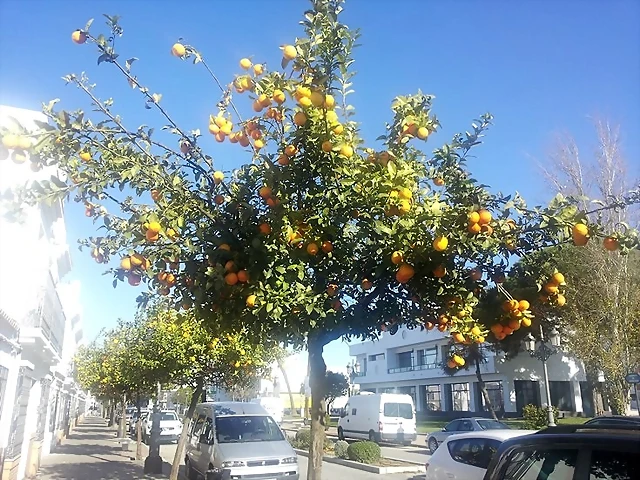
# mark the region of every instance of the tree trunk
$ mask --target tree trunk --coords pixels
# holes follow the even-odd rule
[[[486,387],[486,385],[483,379],[480,366],[480,359],[476,357],[475,361],[476,371],[476,376],[478,380],[478,384],[481,391],[485,406],[491,415],[493,419],[497,420],[497,417]]]
[[[126,394],[123,394],[122,399],[122,404],[121,417],[118,432],[118,437],[121,438],[126,438],[126,410],[127,398]]]
[[[194,411],[202,394],[203,389],[201,384],[198,384],[192,394],[189,407],[183,419],[183,427],[176,449],[169,479],[174,480],[178,480],[179,468],[181,463],[189,429]]]
[[[115,422],[115,403],[113,399],[112,399],[110,400],[109,401],[109,420],[108,424],[110,428],[113,426]]]
[[[304,416],[305,424],[308,418],[309,420],[310,399],[306,392],[306,388],[304,394],[305,395],[304,402]],[[311,366],[310,361],[308,358],[307,376],[307,380],[310,385],[310,378]]]
[[[326,365],[323,359],[323,344],[314,338],[309,338],[308,343],[310,373],[309,377],[309,381],[311,392],[311,409],[310,413],[311,423],[311,442],[309,452],[309,459],[307,475],[307,480],[321,480],[322,464],[324,451],[325,429],[325,407],[324,403],[325,395],[325,389]]]
[[[279,358],[277,361],[280,370],[283,376],[283,379],[285,383],[286,387],[288,391],[291,409],[290,415],[296,416],[296,409],[295,407],[293,393],[292,393],[288,377],[283,361]]]
[[[629,385],[625,380],[625,378],[614,375],[609,376],[605,375],[607,380],[604,384],[604,389],[611,411],[612,415],[626,415],[629,397]]]
[[[136,442],[136,460],[142,460],[142,446],[141,423],[141,415],[140,398],[140,394],[138,393],[136,398],[137,416],[136,424],[135,428]]]

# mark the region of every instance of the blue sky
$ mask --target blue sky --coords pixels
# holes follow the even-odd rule
[[[593,147],[592,117],[603,117],[621,125],[627,157],[635,174],[639,173],[640,89],[640,2],[633,0],[594,1],[440,1],[406,0],[394,2],[351,0],[347,2],[343,21],[362,30],[361,46],[356,52],[355,93],[352,97],[366,139],[374,140],[390,116],[389,104],[395,95],[412,93],[419,89],[436,96],[434,110],[444,127],[429,147],[439,146],[455,132],[464,130],[476,116],[490,110],[496,121],[470,166],[478,179],[503,192],[519,191],[532,203],[542,203],[550,195],[541,182],[534,159],[543,159],[555,133],[571,132],[587,152]],[[275,66],[279,63],[280,47],[302,33],[298,22],[307,3],[301,0],[282,0],[234,2],[187,2],[40,0],[3,0],[0,4],[0,104],[39,110],[41,102],[61,97],[64,109],[87,108],[86,100],[76,89],[64,85],[61,75],[85,71],[97,85],[97,94],[102,98],[114,97],[117,110],[129,126],[165,124],[155,111],[144,110],[144,102],[109,65],[96,66],[96,51],[91,45],[77,46],[70,42],[70,33],[95,16],[92,32],[104,31],[102,13],[120,15],[125,35],[116,42],[122,58],[139,57],[133,68],[144,84],[163,95],[162,104],[183,127],[207,129],[207,119],[220,95],[203,70],[169,56],[169,49],[180,36],[200,49],[224,83],[239,71],[238,60],[246,55]],[[74,247],[75,239],[94,233],[78,205],[68,207],[68,231],[74,265],[72,278],[81,280],[86,335],[91,340],[103,326],[112,326],[118,317],[132,317],[137,290],[123,286],[113,291],[109,277],[101,276],[102,268]],[[203,145],[213,155],[219,168],[232,169],[248,157],[208,139]],[[337,366],[347,364],[347,347],[337,344],[328,347],[328,355]]]

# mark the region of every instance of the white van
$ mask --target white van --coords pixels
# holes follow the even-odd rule
[[[350,397],[344,409],[338,424],[338,435],[339,439],[352,438],[362,438],[377,442],[388,442],[399,443],[407,445],[416,439],[416,420],[414,404],[411,396],[406,394],[396,394],[382,393],[380,394],[363,394]]]
[[[194,480],[200,477],[217,480],[235,478],[253,478],[299,480],[297,456],[281,429],[264,408],[258,404],[241,402],[212,402],[197,405],[189,431],[186,447],[185,461],[188,480]]]
[[[284,405],[282,399],[279,397],[260,397],[251,400],[251,402],[261,405],[272,417],[278,424],[282,423],[283,416],[284,412]]]

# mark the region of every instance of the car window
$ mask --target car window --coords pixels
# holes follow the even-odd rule
[[[395,402],[393,403],[385,403],[383,407],[383,415],[386,417],[397,417],[407,419],[413,419],[413,409],[411,404],[407,403],[399,403]]]
[[[547,449],[543,450],[527,449],[517,451],[512,453],[507,461],[507,468],[503,480],[572,480],[574,474],[578,453],[578,449]]]
[[[487,443],[487,439],[475,438],[467,438],[465,439],[451,441],[447,443],[450,455],[454,461],[480,468],[487,469],[492,456],[491,452],[494,451]]]
[[[160,420],[163,421],[172,421],[177,420],[177,417],[175,413],[173,412],[161,412]]]
[[[458,426],[460,422],[458,420],[454,420],[454,421],[449,422],[444,428],[445,431],[450,432],[454,431],[458,431]]]
[[[196,420],[194,421],[192,433],[191,432],[192,437],[194,437],[199,438],[201,434],[205,421],[206,416],[204,414],[200,414]]]
[[[503,423],[496,420],[477,420],[478,425],[479,425],[482,430],[508,429],[510,429],[511,428],[507,425]]]
[[[458,431],[471,431],[473,430],[473,426],[471,421],[469,420],[461,420],[458,427]]]
[[[630,480],[637,477],[637,454],[629,452],[611,451],[594,450],[591,455],[589,480]],[[632,476],[632,468],[636,473]]]
[[[272,417],[256,415],[252,416],[239,416],[217,417],[215,420],[215,434],[219,443],[237,443],[267,441],[279,441],[284,440],[284,436]]]

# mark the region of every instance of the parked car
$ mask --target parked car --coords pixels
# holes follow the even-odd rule
[[[620,416],[617,415],[613,416],[601,416],[593,418],[584,423],[584,425],[640,425],[640,417]]]
[[[503,443],[490,463],[483,480],[523,479],[574,480],[592,480],[596,479],[621,480],[637,480],[640,467],[640,426],[631,424],[622,425],[600,424],[590,425],[566,425],[548,428],[535,434],[512,439]]]
[[[415,410],[412,397],[407,394],[398,394],[383,393],[379,394],[361,394],[350,397],[338,422],[338,437],[342,440],[346,438],[361,438],[376,442],[395,442],[408,445],[417,438]]]
[[[198,404],[193,417],[186,447],[185,461],[188,480],[194,480],[200,477],[218,480],[233,478],[253,478],[299,480],[297,455],[276,422],[260,404],[245,402],[215,402]]]
[[[426,443],[432,455],[440,445],[451,435],[467,432],[491,430],[507,430],[511,428],[507,425],[494,419],[479,417],[471,417],[467,418],[460,418],[452,421],[439,431],[429,433],[426,437]]]
[[[429,459],[425,466],[426,470],[426,480],[439,480],[443,479],[456,480],[482,480],[491,460],[503,442],[512,438],[537,433],[535,430],[495,429],[493,430],[476,431],[448,436],[441,445]]]
[[[171,410],[162,410],[160,413],[160,426],[161,430],[160,435],[160,442],[177,442],[179,439],[183,425],[175,411]],[[147,444],[151,436],[151,432],[153,420],[153,412],[150,412],[143,420],[143,439]]]
[[[133,414],[131,420],[129,424],[129,432],[132,436],[136,434],[136,430],[138,419],[138,414],[137,409]],[[142,419],[142,423],[144,420],[148,414],[148,410],[146,409],[141,409],[140,414],[140,418]],[[144,422],[142,426],[143,428],[144,431]]]

